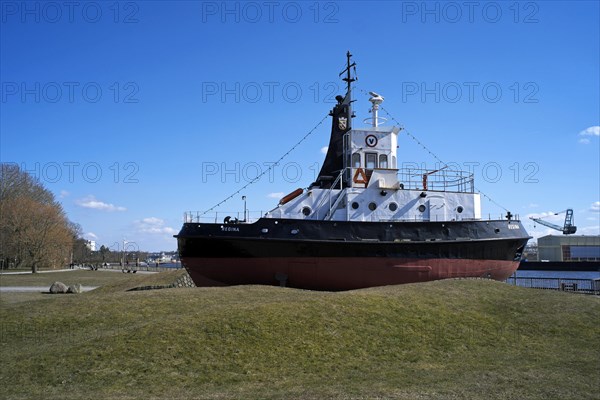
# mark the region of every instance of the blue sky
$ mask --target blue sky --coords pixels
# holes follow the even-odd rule
[[[0,160],[17,163],[38,177],[57,196],[71,220],[80,223],[87,237],[114,248],[125,238],[145,250],[175,250],[176,242],[171,236],[179,230],[185,210],[206,210],[239,189],[287,151],[326,116],[336,95],[344,91],[338,78],[348,49],[354,54],[359,79],[356,83],[355,126],[361,126],[369,107],[365,91],[376,91],[385,97],[384,107],[413,135],[442,160],[475,172],[476,186],[502,206],[521,216],[530,234],[537,236],[553,232],[526,219],[572,208],[581,234],[599,234],[600,198],[600,81],[600,13],[598,1],[482,2],[282,2],[29,2],[1,1]],[[271,172],[217,209],[220,218],[243,211],[242,193],[252,211],[265,211],[275,206],[280,195],[310,184],[318,171],[329,138],[329,118]],[[408,135],[400,135],[399,161],[434,168],[437,162]],[[482,201],[484,215],[498,216],[505,211],[489,200]],[[551,216],[548,220],[560,223],[564,216]]]

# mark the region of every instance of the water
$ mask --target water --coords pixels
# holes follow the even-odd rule
[[[533,271],[527,270],[525,271],[517,271],[514,275],[507,279],[507,283],[518,286],[531,288],[560,290],[590,294],[600,294],[600,271]]]
[[[600,279],[600,271],[547,271],[525,270],[517,270],[514,276],[521,278],[525,277],[528,278],[552,278],[575,279]]]
[[[181,263],[161,263],[160,262],[159,267],[164,268],[183,268]],[[155,263],[151,263],[147,265],[150,267],[155,267],[156,265]]]

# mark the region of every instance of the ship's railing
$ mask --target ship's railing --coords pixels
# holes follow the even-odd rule
[[[398,179],[405,189],[427,190],[434,191],[448,191],[468,193],[474,193],[474,176],[471,172],[445,169],[433,170],[429,170],[418,168],[403,168],[398,170]]]
[[[185,211],[183,217],[185,223],[225,223],[225,218],[229,217],[229,223],[252,223],[265,216],[266,211],[246,211],[246,222],[244,220],[243,211],[223,211],[210,213],[206,213],[202,211]],[[491,221],[506,220],[506,216],[501,214],[492,216],[491,213],[480,218],[464,218],[460,217],[442,218],[435,216],[432,218],[425,218],[421,213],[417,214],[406,215],[401,218],[389,218],[377,212],[374,212],[369,215],[362,218],[361,221],[370,222],[440,222],[456,220],[465,221],[477,221],[486,220]],[[520,221],[520,215],[516,214],[511,217],[511,220],[516,222]],[[283,218],[283,215],[274,214],[273,217]]]
[[[421,213],[408,214],[398,218],[390,218],[383,213],[373,212],[373,213],[363,216],[361,221],[372,222],[441,222],[464,221],[508,221],[506,215],[500,214],[493,216],[490,214],[480,217],[482,218],[463,217],[456,215],[443,217],[436,215],[428,217],[425,216]],[[516,214],[511,216],[511,221],[516,222],[520,222],[520,216]]]
[[[203,211],[185,211],[183,217],[185,223],[225,223],[226,218],[229,216],[228,223],[252,223],[265,215],[266,211],[246,211],[246,218],[244,218],[244,210],[240,211],[222,211],[211,213],[207,213]]]

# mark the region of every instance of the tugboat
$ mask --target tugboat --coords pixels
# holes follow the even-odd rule
[[[249,284],[275,285],[306,289],[335,291],[454,278],[478,277],[505,280],[518,268],[522,252],[530,237],[517,217],[508,212],[505,219],[482,220],[480,194],[475,192],[474,179],[471,173],[443,168],[436,170],[398,169],[397,145],[400,128],[396,126],[382,126],[378,111],[384,98],[370,91],[371,117],[367,119],[371,126],[353,129],[352,95],[353,63],[348,51],[346,69],[340,73],[347,87],[345,96],[336,96],[337,103],[331,111],[332,127],[328,150],[317,179],[306,189],[298,189],[281,199],[278,205],[256,221],[239,220],[227,217],[222,223],[201,221],[200,213],[185,212],[182,230],[176,235],[181,262],[197,286],[215,286]]]

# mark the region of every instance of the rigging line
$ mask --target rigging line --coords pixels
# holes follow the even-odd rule
[[[268,168],[255,177],[243,186],[233,193],[215,205],[200,214],[199,216],[202,216],[215,209],[234,197],[242,191],[252,184],[257,182],[260,178],[269,172],[275,167],[287,156],[297,147],[303,142],[328,118],[329,114],[326,114],[320,121],[291,148],[279,158],[276,162],[271,164]]]
[[[407,130],[403,126],[387,109],[380,105],[380,109],[384,111],[390,118],[393,121],[412,139],[431,155],[439,162],[445,167],[449,166],[443,161],[434,153],[421,142],[412,134]],[[497,206],[508,212],[509,210],[494,200],[480,189],[474,185],[474,189],[477,191],[491,202]],[[364,94],[369,96],[369,94],[361,88],[358,89]]]
[[[444,165],[444,167],[448,167],[447,163],[443,161],[434,153],[430,150],[413,135],[407,130],[403,129],[406,134],[410,137],[424,149],[436,159],[436,160]],[[509,211],[508,209],[497,202],[485,193],[478,187],[474,186],[475,191],[476,190],[491,202],[505,211]],[[399,125],[401,124],[383,107],[381,106],[379,107],[394,121]]]
[[[447,163],[442,160],[426,146],[421,142],[400,123],[386,108],[381,105],[378,107],[385,112],[389,118],[397,124],[397,126],[401,127],[404,132],[413,140],[436,159],[436,160],[442,164],[442,167],[448,167]],[[359,89],[362,93],[368,96],[370,95],[367,92],[361,88]]]

